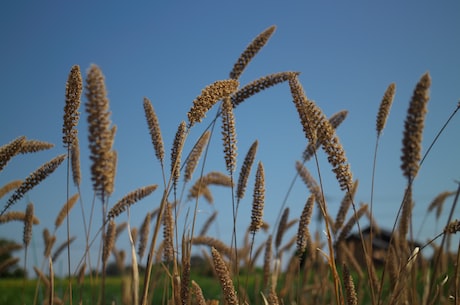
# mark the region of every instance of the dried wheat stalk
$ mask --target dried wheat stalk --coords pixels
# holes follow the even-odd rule
[[[259,162],[256,174],[256,179],[254,188],[252,209],[250,230],[254,235],[262,226],[263,224],[263,212],[265,200],[265,177],[264,170],[262,162]]]
[[[425,73],[418,82],[412,96],[406,118],[404,132],[402,154],[401,159],[402,163],[401,168],[405,177],[411,182],[417,174],[419,167],[419,163],[421,159],[421,150],[422,134],[424,127],[425,116],[427,112],[427,105],[429,98],[429,88],[431,84],[431,79],[429,74]]]
[[[56,240],[56,236],[50,234],[48,229],[45,228],[43,231],[43,236],[45,247],[44,252],[44,256],[46,257],[50,256],[51,250]]]
[[[241,54],[230,73],[230,79],[238,79],[241,74],[248,64],[252,59],[263,47],[267,42],[276,29],[276,26],[271,26],[266,29],[255,38],[246,48],[242,54]]]
[[[123,212],[130,206],[140,200],[151,194],[151,193],[157,189],[157,185],[151,185],[139,188],[129,193],[116,203],[111,209],[108,213],[107,217],[108,219],[115,218]]]
[[[209,203],[213,203],[213,199],[211,194],[208,188],[209,185],[217,185],[229,187],[233,186],[231,178],[227,175],[220,172],[213,171],[199,178],[192,187],[189,191],[188,199],[194,198],[198,198],[201,194],[207,199]]]
[[[0,248],[0,256],[11,253],[11,252],[19,250],[23,248],[23,245],[16,243],[12,242],[4,244]]]
[[[193,173],[195,170],[198,164],[198,162],[204,149],[208,143],[208,141],[210,136],[210,132],[209,130],[205,132],[204,132],[200,138],[198,140],[194,146],[188,158],[187,159],[184,176],[184,181],[187,182],[191,180]]]
[[[289,211],[290,211],[289,207],[286,207],[283,212],[282,216],[281,216],[279,224],[277,229],[277,233],[275,239],[275,247],[278,251],[280,245],[281,245],[282,238],[287,228],[287,224],[289,216]]]
[[[212,237],[202,236],[196,236],[198,237],[193,237],[192,241],[191,239],[192,244],[197,245],[206,245],[217,249],[219,252],[228,257],[231,257],[233,253],[233,250],[220,240]]]
[[[436,219],[439,219],[441,215],[443,206],[446,199],[451,196],[455,194],[455,192],[451,191],[444,191],[437,195],[432,201],[428,207],[428,212],[431,212],[435,207],[436,209]]]
[[[249,83],[237,91],[231,96],[233,107],[235,107],[242,103],[245,100],[261,91],[262,91],[280,83],[284,82],[295,76],[299,74],[298,72],[293,72],[289,71],[285,72],[274,73],[260,78],[256,80]]]
[[[105,236],[103,243],[102,258],[102,263],[106,263],[114,246],[115,242],[116,226],[115,222],[112,217],[108,223],[108,224]]]
[[[345,194],[340,205],[339,210],[337,214],[333,229],[336,234],[340,229],[341,229],[346,217],[346,215],[348,211],[350,206],[352,205],[357,189],[359,183],[356,179],[350,191]]]
[[[32,236],[32,229],[34,213],[34,207],[33,203],[29,203],[26,208],[24,223],[23,244],[27,247],[29,244],[31,240]]]
[[[238,305],[238,300],[228,268],[224,261],[219,252],[216,248],[212,247],[211,251],[214,267],[215,270],[220,282],[224,297],[228,305]]]
[[[292,96],[300,118],[306,137],[312,143],[316,143],[318,141],[327,155],[329,162],[332,166],[337,179],[342,190],[350,189],[352,185],[352,177],[351,170],[346,158],[344,150],[336,134],[334,129],[321,110],[315,103],[307,99],[302,86],[297,77],[293,77],[289,81]]]
[[[77,201],[79,197],[78,193],[69,198],[69,199],[64,205],[61,209],[56,218],[55,223],[55,229],[57,229],[62,223],[66,217]]]
[[[226,80],[217,81],[203,89],[200,95],[193,101],[193,105],[189,111],[187,115],[189,121],[188,128],[190,128],[196,123],[202,121],[206,114],[213,105],[218,101],[228,96],[237,90],[239,83],[237,80],[230,79]]]
[[[385,92],[379,107],[379,110],[377,115],[376,126],[377,134],[379,137],[384,128],[392,105],[395,93],[396,86],[395,83],[391,83],[387,88]]]
[[[92,161],[91,171],[94,191],[102,200],[107,194],[109,185],[113,179],[112,156],[113,132],[112,134],[109,106],[105,84],[105,79],[99,67],[95,65],[91,65],[87,73],[86,86],[86,93],[87,101],[86,105],[87,119],[89,127],[88,137],[90,152],[90,158]]]
[[[150,229],[150,225],[152,216],[152,213],[147,213],[141,226],[139,237],[138,256],[139,254],[140,259],[142,259],[143,255],[144,255],[148,240],[149,233]]]
[[[192,281],[192,286],[193,292],[195,296],[196,305],[206,305],[206,301],[203,294],[201,287],[193,280]]]
[[[71,165],[72,175],[73,181],[75,186],[79,187],[81,182],[80,158],[80,149],[78,137],[74,140],[72,147],[71,148]]]
[[[10,192],[15,189],[16,189],[22,184],[22,180],[15,180],[6,184],[2,187],[0,189],[0,198],[1,198],[6,194]]]
[[[354,283],[347,265],[343,264],[343,279],[345,288],[347,305],[357,305],[358,303],[357,294],[356,292]]]
[[[217,211],[214,211],[211,215],[206,221],[203,225],[203,226],[198,236],[204,236],[207,232],[210,226],[215,220],[217,216]]]
[[[272,260],[272,235],[270,235],[265,243],[265,248],[264,246],[265,251],[264,255],[263,274],[263,288],[268,289],[269,287],[271,275],[271,268],[270,264]]]
[[[180,288],[181,304],[184,305],[190,304],[190,279],[191,263],[190,246],[190,242],[183,237],[182,246],[182,268]]]
[[[311,194],[313,194],[315,197],[316,202],[321,203],[323,197],[322,192],[320,187],[316,181],[305,166],[300,161],[296,161],[296,169],[303,182],[305,183]]]
[[[0,216],[0,223],[6,223],[12,221],[19,221],[24,222],[26,217],[26,215],[24,212],[18,211],[9,211],[11,212],[6,212],[4,215]],[[40,223],[39,219],[34,215],[32,221],[33,224],[36,225]]]
[[[78,124],[80,112],[78,111],[80,106],[81,101],[80,100],[83,87],[83,83],[79,65],[75,65],[71,68],[66,85],[65,99],[63,131],[63,139],[64,147],[68,147],[72,146],[74,142],[78,135],[78,130],[75,128]]]
[[[0,274],[1,274],[9,268],[17,264],[20,260],[19,258],[15,257],[11,257],[5,259],[0,262]]]
[[[406,237],[409,231],[409,227],[412,219],[412,213],[414,202],[413,203],[412,192],[412,187],[408,186],[405,193],[402,209],[401,216],[399,222],[398,233],[400,237],[400,241],[403,242],[407,242],[407,241]]]
[[[235,122],[232,104],[230,99],[231,98],[227,97],[223,99],[222,106],[222,111],[221,115],[222,119],[222,131],[224,150],[225,161],[227,170],[229,173],[233,173],[236,167],[237,148],[236,141],[236,133]]]
[[[68,239],[60,245],[56,249],[51,257],[52,257],[52,261],[56,261],[61,253],[77,238],[74,236]]]
[[[364,204],[360,206],[355,215],[351,216],[351,217],[343,227],[336,241],[336,245],[337,244],[341,242],[344,241],[351,231],[353,227],[366,212],[368,208],[368,204]]]
[[[35,140],[26,140],[22,145],[19,151],[19,153],[24,154],[29,153],[33,153],[44,150],[50,149],[54,147],[54,144],[43,141]]]
[[[56,157],[50,161],[44,164],[39,168],[27,177],[21,185],[17,188],[13,194],[8,200],[5,206],[0,215],[0,216],[4,214],[7,209],[17,201],[23,197],[28,191],[37,185],[56,169],[62,162],[66,157],[65,153]]]
[[[155,155],[162,165],[163,164],[164,156],[164,147],[162,135],[160,127],[158,118],[151,102],[148,98],[144,98],[143,103],[146,118],[152,143],[154,147]]]
[[[174,186],[176,186],[180,176],[180,170],[181,156],[185,139],[186,133],[186,128],[185,123],[186,122],[182,121],[177,130],[171,151],[171,174],[173,181]]]
[[[241,168],[239,176],[236,194],[237,199],[240,200],[244,197],[245,192],[247,185],[249,175],[254,161],[258,146],[258,140],[254,141],[246,155]]]
[[[455,220],[451,222],[445,227],[444,232],[446,234],[457,234],[455,233],[460,232],[460,222],[459,220]]]
[[[170,262],[174,261],[174,221],[172,209],[172,204],[168,203],[165,209],[163,216],[163,240],[164,244],[163,255],[163,262]]]
[[[298,230],[296,238],[297,252],[300,256],[304,253],[308,245],[307,244],[310,235],[308,227],[310,222],[314,204],[315,200],[315,196],[311,195],[304,206],[300,219],[299,224]]]
[[[18,154],[19,153],[22,146],[25,142],[26,140],[26,136],[22,136],[15,139],[9,143],[4,145],[0,147],[0,171],[4,168],[11,158]]]

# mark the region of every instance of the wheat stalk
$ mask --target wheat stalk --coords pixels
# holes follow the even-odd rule
[[[224,261],[219,252],[216,248],[212,247],[211,251],[214,267],[215,270],[220,282],[223,294],[227,304],[232,305],[238,305],[238,300],[228,268]]]
[[[187,182],[191,180],[193,173],[195,170],[197,166],[202,153],[208,142],[210,137],[210,131],[205,131],[202,135],[198,140],[194,146],[188,158],[187,158],[184,177],[184,181]]]
[[[449,191],[444,191],[437,195],[432,201],[428,207],[428,212],[431,212],[435,207],[436,209],[436,219],[439,219],[441,215],[442,211],[442,208],[446,199],[451,196],[455,194],[457,192]]]
[[[51,257],[52,261],[56,261],[61,253],[77,238],[74,236],[72,237],[71,237],[65,241],[60,245],[58,246]]]
[[[144,97],[143,104],[146,118],[152,143],[154,147],[156,157],[160,162],[163,166],[164,154],[164,147],[162,135],[160,127],[158,118],[151,102],[148,98]]]
[[[273,86],[286,81],[293,77],[297,76],[300,73],[296,72],[287,71],[289,72],[283,72],[275,73],[262,77],[247,84],[237,91],[231,96],[233,107],[237,106],[250,97],[258,93],[259,92],[269,88]]]
[[[22,180],[15,180],[6,184],[2,187],[0,189],[0,198],[1,198],[5,195],[13,190],[18,188],[22,183]]]
[[[401,159],[402,163],[401,167],[403,174],[408,180],[410,184],[417,174],[419,167],[419,163],[421,159],[421,150],[422,134],[424,127],[425,116],[427,112],[427,105],[429,98],[429,88],[431,84],[431,79],[429,74],[425,73],[418,82],[412,96],[406,118],[405,122],[402,153]]]
[[[80,100],[83,87],[83,83],[79,65],[75,65],[71,68],[66,85],[65,99],[63,131],[63,139],[64,147],[68,147],[72,146],[78,134],[78,130],[75,128],[78,124],[80,114],[78,110],[80,106],[81,101]]]
[[[150,228],[150,224],[152,216],[152,213],[147,213],[141,226],[139,237],[138,256],[139,254],[139,256],[141,260],[143,256],[147,245]]]
[[[234,65],[233,69],[230,73],[230,79],[238,79],[241,74],[248,64],[252,59],[263,47],[267,42],[276,29],[276,26],[271,26],[266,29],[261,33],[248,45],[244,51],[240,56]]]
[[[222,111],[221,115],[222,119],[222,131],[224,150],[225,161],[227,170],[229,173],[233,173],[236,167],[237,146],[235,122],[232,104],[230,99],[231,98],[227,97],[223,99],[222,106]]]
[[[340,205],[336,218],[333,229],[334,229],[334,232],[338,232],[341,228],[345,220],[349,207],[352,205],[359,183],[356,179],[350,191],[345,194]]]
[[[379,107],[379,110],[377,115],[376,126],[377,134],[379,137],[384,128],[386,123],[387,118],[389,114],[393,101],[395,93],[396,87],[395,83],[391,83],[387,88],[385,92]]]
[[[300,219],[297,233],[296,237],[297,251],[298,255],[303,255],[306,249],[308,240],[310,235],[308,227],[310,222],[314,204],[315,200],[315,196],[311,195],[304,206]]]
[[[249,175],[254,161],[258,146],[258,140],[254,141],[246,155],[241,168],[238,180],[236,195],[237,199],[240,200],[244,197],[245,192],[247,185]]]
[[[287,225],[289,216],[289,211],[290,211],[289,207],[286,207],[283,212],[282,217],[281,215],[280,221],[278,225],[277,232],[275,239],[275,247],[278,251],[280,245],[281,245],[282,238],[287,229]]]
[[[5,223],[13,221],[19,221],[24,222],[26,217],[26,215],[24,212],[18,211],[9,211],[11,212],[6,212],[4,215],[0,216],[0,223]],[[40,222],[38,218],[34,215],[32,219],[32,223],[35,225],[39,224]]]
[[[0,215],[0,216],[4,214],[7,209],[17,201],[23,197],[27,192],[37,185],[55,170],[62,162],[66,157],[65,153],[56,157],[50,161],[44,164],[25,179],[21,185],[17,188],[13,194],[8,200],[5,206]]]
[[[108,223],[107,229],[103,243],[102,257],[102,261],[105,265],[113,248],[115,243],[116,227],[115,221],[111,218]]]
[[[171,151],[171,176],[175,188],[180,176],[180,170],[181,156],[185,139],[186,133],[186,128],[185,123],[186,122],[182,121],[177,130]]]
[[[264,168],[262,162],[259,162],[256,174],[256,179],[254,188],[252,209],[251,218],[250,231],[254,234],[262,227],[263,223],[263,212],[265,200],[265,179]]]
[[[50,255],[51,251],[52,248],[56,240],[56,236],[55,235],[51,235],[48,229],[45,228],[43,231],[43,237],[45,246],[44,251],[44,256],[47,257]]]
[[[87,119],[89,127],[88,137],[90,152],[90,158],[92,161],[91,171],[94,191],[104,202],[104,196],[109,194],[108,189],[113,179],[113,166],[112,154],[113,134],[111,127],[109,104],[105,84],[105,78],[99,67],[95,65],[91,65],[87,73],[86,86],[86,93],[87,101],[86,105]]]
[[[70,198],[69,199],[64,205],[61,209],[56,218],[55,223],[55,230],[60,226],[66,217],[77,201],[80,195],[76,194]]]
[[[193,280],[192,281],[192,288],[195,296],[196,304],[197,305],[206,305],[206,301],[203,294],[201,287]]]
[[[26,136],[22,136],[15,139],[9,143],[4,145],[0,147],[0,171],[3,169],[12,157],[19,153],[22,146],[25,142],[26,140]]]
[[[156,190],[157,186],[155,183],[155,185],[151,185],[139,188],[129,193],[116,203],[110,210],[107,215],[107,219],[115,218],[123,212],[130,206],[140,200],[149,195]]]
[[[50,149],[54,147],[54,144],[43,141],[35,140],[26,140],[22,145],[19,151],[22,154],[33,153],[44,150]]]
[[[174,259],[174,244],[173,240],[174,234],[174,222],[172,210],[172,204],[168,203],[165,209],[163,216],[163,243],[164,241],[163,258],[164,262],[172,262]]]
[[[349,270],[347,266],[343,263],[343,279],[345,288],[347,305],[357,305],[358,301],[355,286]]]
[[[263,264],[263,286],[261,286],[267,290],[268,290],[270,282],[271,274],[271,269],[270,265],[272,258],[272,235],[270,235],[265,243],[265,247],[264,248],[265,250]]]
[[[187,115],[189,120],[188,128],[191,128],[194,124],[202,121],[206,114],[213,105],[218,101],[228,96],[237,90],[239,83],[237,80],[230,79],[228,80],[223,80],[217,81],[210,85],[204,88],[199,96],[193,101],[193,105],[189,111]]]
[[[33,203],[29,203],[26,208],[24,223],[24,227],[23,242],[26,247],[28,246],[31,240],[32,236],[32,229],[34,214],[34,207]]]

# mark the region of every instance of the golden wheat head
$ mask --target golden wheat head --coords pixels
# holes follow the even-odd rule
[[[75,128],[78,124],[80,114],[79,111],[81,94],[83,89],[83,83],[79,65],[74,65],[71,69],[66,85],[65,99],[63,131],[63,139],[64,147],[68,147],[72,146],[78,134],[78,130]]]

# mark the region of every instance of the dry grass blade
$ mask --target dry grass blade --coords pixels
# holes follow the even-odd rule
[[[80,114],[78,110],[80,106],[81,100],[80,100],[83,88],[83,83],[79,65],[75,65],[71,68],[66,85],[65,99],[63,131],[63,139],[64,147],[68,147],[72,146],[78,134],[78,130],[75,128],[78,124]]]
[[[102,199],[107,194],[108,188],[113,179],[112,156],[113,132],[112,134],[109,106],[105,84],[105,79],[99,67],[92,64],[87,73],[86,86],[86,93],[87,101],[86,105],[87,119],[89,127],[88,137],[90,152],[90,158],[92,161],[91,172],[94,192]]]
[[[184,178],[185,182],[187,182],[191,180],[193,173],[195,170],[198,164],[198,162],[204,149],[208,143],[208,142],[210,135],[210,131],[206,131],[206,132],[202,134],[202,135],[194,146],[188,158],[187,159],[185,170]]]
[[[424,127],[425,116],[427,112],[427,105],[429,98],[429,90],[431,83],[431,79],[429,74],[425,73],[417,84],[410,102],[405,122],[402,153],[401,159],[402,163],[401,168],[405,177],[411,182],[417,174],[419,167],[419,163],[421,159],[421,150],[422,134]]]
[[[13,190],[18,188],[22,183],[22,180],[15,180],[6,184],[2,187],[0,189],[0,198],[1,198],[5,195]]]
[[[139,188],[131,192],[125,196],[114,205],[108,213],[107,218],[109,219],[114,218],[121,214],[123,212],[131,205],[149,195],[154,191],[155,191],[157,187],[156,183],[155,185],[151,185]]]
[[[259,161],[256,175],[256,179],[254,188],[252,209],[251,218],[250,231],[254,234],[262,227],[263,223],[263,212],[265,200],[265,177],[263,164]]]
[[[75,194],[67,201],[61,209],[55,221],[55,229],[57,229],[62,223],[66,217],[77,201],[79,197],[79,195],[77,194]]]
[[[63,161],[67,156],[64,154],[56,157],[43,165],[27,177],[24,181],[16,190],[13,194],[8,200],[5,206],[0,215],[0,216],[4,214],[7,209],[17,201],[21,199],[27,192],[37,185],[42,181],[56,169]]]
[[[163,164],[164,156],[164,145],[158,118],[151,102],[148,98],[144,98],[143,104],[146,118],[153,146],[154,146],[155,154],[160,163]]]
[[[230,99],[231,98],[227,97],[223,99],[222,106],[222,111],[221,115],[222,119],[222,131],[224,150],[224,154],[227,171],[230,173],[233,173],[236,167],[237,146],[235,122],[232,104]]]
[[[22,136],[15,139],[9,143],[4,145],[0,147],[0,172],[4,168],[11,158],[18,154],[19,153],[22,146],[25,142],[26,140],[26,136]]]
[[[215,271],[219,279],[225,300],[226,300],[227,304],[232,305],[238,305],[238,300],[228,268],[221,256],[221,254],[212,246],[211,251]]]
[[[289,72],[284,72],[274,73],[260,78],[256,80],[251,82],[243,87],[237,91],[231,96],[233,107],[237,106],[245,100],[261,91],[262,91],[280,83],[287,81],[291,78],[296,76],[300,73],[296,72],[287,71]]]
[[[188,128],[190,128],[196,123],[202,121],[206,114],[215,103],[220,100],[230,95],[238,89],[239,83],[237,80],[228,79],[230,80],[225,80],[217,81],[203,89],[200,95],[193,101],[193,105],[189,111],[187,115],[189,121]]]
[[[244,196],[247,185],[249,175],[254,161],[258,146],[258,140],[254,141],[246,155],[241,168],[237,187],[236,196],[238,200],[241,200]]]
[[[376,127],[378,137],[379,137],[385,126],[393,101],[395,93],[396,87],[395,83],[391,83],[388,87],[382,99],[377,116]]]
[[[230,79],[238,79],[241,74],[248,64],[252,59],[263,47],[267,42],[275,30],[277,26],[271,26],[265,30],[256,37],[246,48],[242,54],[241,54],[230,73]]]

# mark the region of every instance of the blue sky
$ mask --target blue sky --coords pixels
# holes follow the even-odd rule
[[[349,111],[348,117],[339,129],[338,134],[346,151],[354,177],[361,182],[355,202],[369,202],[373,151],[375,143],[375,117],[384,91],[391,82],[396,82],[396,97],[379,146],[374,206],[379,225],[390,229],[402,198],[406,182],[401,173],[400,164],[402,134],[406,112],[414,87],[423,73],[430,71],[432,83],[423,147],[427,147],[456,106],[460,97],[460,2],[453,1],[434,2],[430,1],[350,2],[269,1],[225,2],[204,1],[116,3],[46,1],[14,1],[3,5],[0,11],[0,94],[2,100],[0,144],[4,145],[20,135],[56,144],[50,151],[15,157],[0,174],[0,186],[14,179],[23,179],[42,164],[64,151],[61,138],[65,83],[72,64],[79,64],[84,76],[91,63],[98,64],[105,75],[113,123],[118,126],[115,142],[119,162],[111,205],[131,190],[153,183],[162,184],[160,168],[155,158],[143,112],[142,101],[144,96],[150,98],[159,118],[168,158],[177,127],[203,88],[216,80],[226,79],[238,56],[255,36],[272,24],[278,27],[265,47],[248,66],[241,78],[242,85],[262,76],[281,71],[298,71],[307,96],[317,102],[327,116],[344,109]],[[239,155],[238,171],[246,152],[254,140],[260,141],[256,160],[264,163],[267,187],[265,220],[273,225],[295,172],[294,165],[307,145],[287,84],[281,84],[246,101],[235,109]],[[429,203],[440,191],[455,190],[460,171],[458,135],[460,123],[457,115],[444,132],[421,169],[414,185],[414,230],[418,231]],[[66,200],[66,169],[64,165],[10,210],[25,210],[26,203],[32,201],[41,224],[34,228],[34,241],[37,257],[41,259],[43,228],[53,229],[54,219]],[[214,188],[215,206],[200,202],[198,217],[201,224],[216,208],[221,216],[211,231],[220,239],[229,240],[231,204],[229,189]],[[79,130],[82,156],[83,198],[87,212],[92,201],[87,143],[87,128],[83,97]],[[342,196],[324,155],[319,156],[330,213],[335,215]],[[132,207],[131,226],[140,226],[146,213],[158,206],[162,192],[158,191]],[[205,170],[225,171],[219,128],[214,135]],[[79,236],[74,243],[73,257],[79,257],[84,244],[80,207],[74,207],[71,219],[71,235]],[[292,217],[298,217],[308,196],[305,186],[298,180],[288,201]],[[440,231],[448,213],[447,204],[439,224],[431,214],[422,228],[420,239],[424,240]],[[249,225],[254,169],[247,194],[240,210],[239,229]],[[21,240],[22,228],[19,223],[0,226],[0,236]],[[206,120],[193,128],[186,144],[188,151],[215,114],[214,108]],[[58,244],[66,238],[62,227],[58,235]],[[128,244],[125,235],[119,245]],[[308,168],[316,174],[312,163]],[[125,214],[118,221],[126,221]]]

